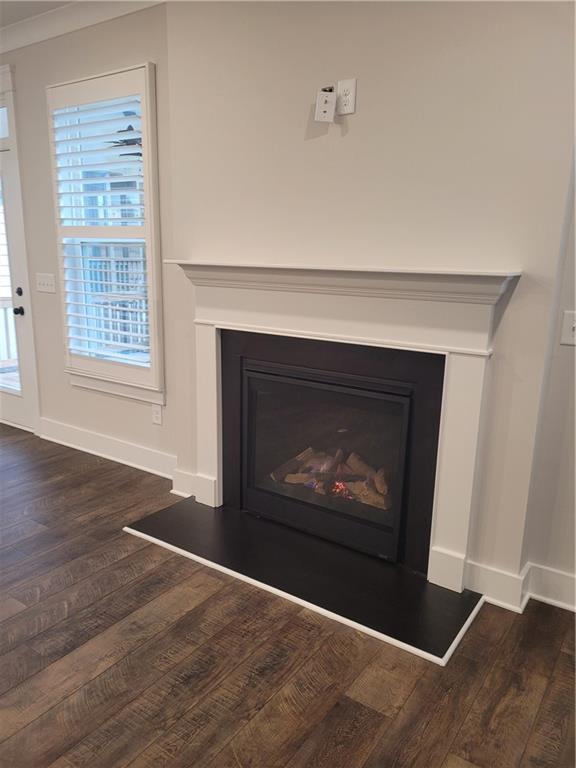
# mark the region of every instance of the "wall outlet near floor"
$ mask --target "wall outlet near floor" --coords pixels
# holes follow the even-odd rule
[[[163,415],[162,410],[162,406],[157,404],[152,404],[152,423],[158,425],[162,425],[162,417]]]
[[[563,316],[560,344],[565,345],[576,345],[576,311],[565,310]]]
[[[50,273],[36,273],[36,288],[38,292],[55,293],[56,291],[55,282],[55,278],[54,274]]]

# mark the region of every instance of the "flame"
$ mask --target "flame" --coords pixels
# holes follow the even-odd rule
[[[339,496],[348,499],[353,500],[354,497],[352,495],[344,482],[337,480],[333,484],[331,489],[332,495]]]

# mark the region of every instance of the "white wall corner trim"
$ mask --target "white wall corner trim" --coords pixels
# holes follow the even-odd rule
[[[26,19],[0,29],[0,54],[56,37],[160,4],[161,0],[118,0],[114,2],[72,2],[66,5]]]
[[[39,437],[54,442],[108,459],[167,478],[172,479],[177,459],[174,455],[109,436],[94,432],[58,421],[43,417],[40,420]]]

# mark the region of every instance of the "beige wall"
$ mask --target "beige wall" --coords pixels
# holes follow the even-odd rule
[[[528,490],[572,147],[572,6],[567,3],[449,3],[171,3],[11,53],[3,58],[15,65],[23,181],[31,272],[56,270],[44,89],[48,84],[147,60],[158,63],[159,127],[164,256],[169,258],[271,263],[477,269],[521,268],[525,273],[499,325],[487,399],[486,441],[471,548],[474,559],[515,573],[520,567]],[[165,267],[165,309],[168,400],[163,428],[152,425],[148,406],[71,389],[62,370],[63,340],[57,297],[37,293],[34,302],[43,415],[180,455],[180,468],[194,469],[191,435],[192,290],[177,267]],[[316,88],[352,75],[359,78],[358,113],[334,126],[317,125],[310,118]]]
[[[575,486],[574,481],[575,459],[574,420],[575,347],[559,344],[564,310],[575,310],[574,222],[573,217],[561,268],[558,298],[551,322],[550,347],[544,386],[540,420],[528,509],[528,522],[525,541],[525,560],[571,573],[575,571]]]

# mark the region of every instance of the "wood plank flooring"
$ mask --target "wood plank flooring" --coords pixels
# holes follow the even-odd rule
[[[531,601],[522,617],[486,604],[448,666],[444,669],[324,618],[294,604],[122,532],[122,527],[174,502],[169,481],[43,440],[0,424],[0,766],[8,768],[406,768],[574,768],[574,616],[559,609]]]

